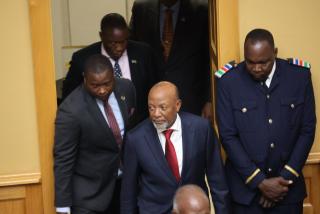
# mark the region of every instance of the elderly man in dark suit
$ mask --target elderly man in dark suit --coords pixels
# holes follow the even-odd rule
[[[124,159],[124,173],[122,185],[121,200],[121,214],[131,214],[139,212],[141,214],[159,213],[164,214],[171,213],[174,194],[179,187],[186,184],[194,184],[200,186],[207,194],[208,192],[205,177],[206,175],[213,200],[215,213],[218,214],[228,214],[229,204],[228,189],[220,154],[220,148],[211,126],[208,120],[192,114],[183,112],[178,113],[181,105],[176,86],[169,82],[161,82],[153,86],[149,93],[148,102],[150,118],[144,121],[128,133],[126,140]]]
[[[211,97],[209,57],[208,26],[208,17],[207,0],[136,0],[133,6],[130,26],[131,30],[131,39],[145,42],[152,47],[157,57],[158,75],[161,80],[169,81],[173,83],[178,87],[183,104],[182,110],[206,117],[211,117]]]
[[[69,72],[67,74],[66,78],[63,83],[63,99],[69,95],[77,86],[81,84],[83,80],[84,62],[90,56],[96,54],[103,54],[110,60],[115,70],[114,74],[118,77],[129,79],[132,81],[136,89],[137,101],[137,108],[134,116],[136,123],[144,119],[148,116],[147,103],[147,94],[149,90],[156,81],[157,80],[154,58],[150,48],[148,45],[138,42],[128,40],[129,32],[125,19],[119,14],[111,13],[104,16],[101,21],[100,26],[101,30],[100,35],[101,41],[90,45],[89,46],[74,53],[71,60]]]
[[[106,57],[101,55],[94,55],[89,57],[84,66],[84,83],[76,88],[63,102],[59,107],[57,114],[55,126],[54,163],[55,185],[55,203],[58,213],[70,213],[70,208],[72,214],[80,214],[91,213],[89,214],[119,213],[119,198],[122,172],[120,166],[121,152],[125,131],[130,121],[130,116],[135,106],[135,90],[133,85],[129,80],[114,78],[112,65]]]

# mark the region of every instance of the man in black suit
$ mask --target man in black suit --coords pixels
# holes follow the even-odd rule
[[[54,163],[55,185],[55,204],[57,208],[57,213],[67,213],[78,214],[96,214],[119,213],[119,198],[122,172],[120,166],[122,140],[132,112],[135,107],[135,90],[133,85],[129,80],[114,78],[112,65],[106,57],[101,55],[94,55],[89,57],[84,66],[84,83],[75,89],[64,101],[59,107],[57,114],[55,126]]]
[[[131,36],[133,40],[146,42],[152,47],[157,57],[158,71],[158,75],[160,79],[172,82],[178,87],[183,104],[182,110],[206,117],[211,117],[211,97],[209,57],[208,26],[208,17],[207,0],[135,0],[132,10],[132,16],[130,24],[131,32]]]
[[[90,45],[89,46],[74,53],[71,60],[69,72],[67,74],[66,78],[63,83],[62,96],[64,100],[77,86],[81,84],[83,80],[84,62],[90,56],[96,54],[102,54],[108,57],[115,69],[115,73],[118,77],[122,77],[131,80],[135,86],[137,97],[137,108],[134,116],[136,123],[142,120],[148,116],[147,105],[147,93],[157,79],[153,59],[153,55],[149,46],[142,43],[128,40],[129,32],[125,19],[120,15],[115,13],[111,13],[104,16],[101,21],[100,26],[101,30],[100,35],[101,41]]]

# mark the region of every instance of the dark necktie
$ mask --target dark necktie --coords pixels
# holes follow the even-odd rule
[[[170,139],[171,135],[173,131],[172,129],[169,129],[163,132],[165,136],[166,140],[165,149],[165,156],[169,166],[173,174],[178,182],[180,181],[180,177],[178,163],[176,152],[174,147]]]
[[[105,102],[104,108],[105,110],[106,115],[109,125],[109,126],[112,131],[115,138],[118,144],[119,148],[121,148],[122,142],[122,138],[121,134],[120,129],[117,122],[114,114],[111,107],[108,102]]]
[[[162,39],[163,51],[164,60],[167,61],[169,56],[173,40],[174,33],[173,30],[173,25],[172,10],[168,9],[166,9],[165,14],[164,22]]]
[[[118,63],[118,61],[115,61],[114,68],[114,73],[115,77],[120,78],[122,77],[122,74],[121,69]]]

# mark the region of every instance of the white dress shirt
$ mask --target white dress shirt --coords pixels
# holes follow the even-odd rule
[[[122,138],[123,138],[124,132],[124,122],[120,109],[118,102],[114,94],[114,92],[112,92],[109,97],[108,102],[111,107],[114,114],[120,130]],[[107,123],[109,124],[105,113],[103,101],[96,99],[96,102]],[[71,210],[70,207],[57,207],[56,210],[56,212],[64,212],[70,214],[71,214]],[[119,176],[123,173],[122,172],[119,168],[118,172],[118,176]]]
[[[267,80],[265,82],[266,86],[269,88],[271,84],[272,79],[276,69],[276,62],[274,62],[271,73],[269,74]]]
[[[177,113],[177,117],[174,123],[169,129],[172,129],[173,131],[170,138],[173,145],[174,146],[177,157],[179,169],[180,176],[181,175],[183,160],[183,150],[182,135],[182,131],[181,120],[178,114]],[[158,131],[158,136],[164,153],[165,155],[165,147],[166,139],[164,134],[160,131]]]
[[[119,105],[117,100],[114,94],[114,92],[112,92],[109,97],[108,102],[111,107],[114,114],[120,130],[121,134],[122,138],[124,134],[124,122]],[[100,110],[108,124],[109,126],[109,123],[106,116],[104,108],[104,104],[102,100],[96,99],[96,101]]]
[[[120,67],[122,75],[122,78],[125,78],[131,80],[131,74],[130,70],[129,61],[127,53],[127,50],[125,50],[121,57],[118,59],[118,63]],[[101,54],[107,57],[110,61],[114,68],[115,60],[110,57],[106,51],[102,43],[101,44]]]

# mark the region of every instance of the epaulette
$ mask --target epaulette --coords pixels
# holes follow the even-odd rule
[[[308,68],[309,69],[311,68],[311,64],[309,62],[301,60],[302,59],[293,58],[289,58],[287,59],[290,64],[296,65],[302,67]]]
[[[236,67],[236,65],[235,61],[230,61],[230,62],[221,67],[220,69],[215,72],[215,76],[218,78],[220,78],[226,73],[234,67]]]

